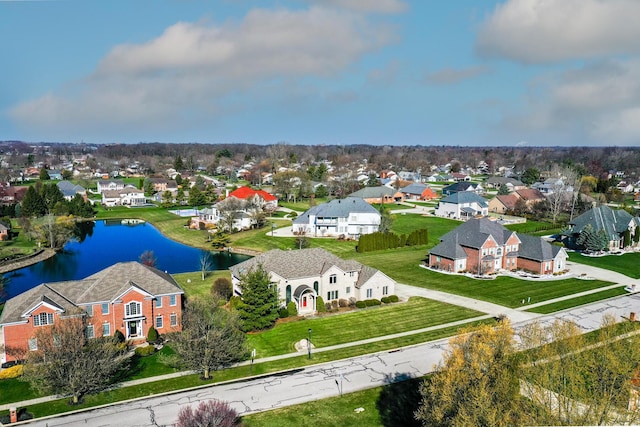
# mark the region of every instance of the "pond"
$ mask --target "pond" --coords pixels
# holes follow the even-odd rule
[[[139,261],[142,254],[146,251],[152,251],[156,261],[156,267],[171,274],[196,271],[200,270],[200,258],[203,250],[190,247],[166,238],[154,227],[149,223],[133,224],[123,224],[120,220],[108,221],[84,222],[80,238],[67,244],[62,252],[54,257],[34,265],[4,274],[9,281],[6,291],[6,298],[13,297],[42,283],[81,279],[119,262],[132,261]],[[250,258],[244,255],[212,252],[212,270],[222,270]]]

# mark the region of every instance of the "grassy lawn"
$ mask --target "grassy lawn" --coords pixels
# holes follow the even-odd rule
[[[569,261],[571,261],[614,271],[636,279],[640,278],[640,253],[637,252],[620,255],[609,255],[601,257],[592,257],[584,256],[579,253],[573,252],[569,252]]]
[[[218,270],[207,273],[204,280],[202,280],[201,272],[194,272],[175,274],[172,276],[176,281],[184,290],[187,298],[194,297],[204,297],[206,298],[210,296],[210,290],[216,279],[223,277],[231,280],[231,274],[229,270]]]
[[[312,319],[302,319],[297,321],[282,323],[268,331],[248,335],[248,344],[250,348],[255,348],[259,357],[264,357],[295,352],[294,344],[307,337],[308,329],[312,328],[312,343],[318,348],[423,328],[478,316],[484,314],[477,311],[422,298],[413,297],[408,302],[362,309],[339,315],[333,315]],[[349,327],[345,328],[346,323]]]
[[[573,278],[548,281],[536,281],[524,280],[508,277],[498,277],[493,280],[478,280],[458,275],[454,276],[436,272],[419,267],[421,263],[426,257],[427,249],[422,247],[373,252],[371,253],[356,254],[353,258],[363,263],[379,269],[400,283],[433,289],[479,299],[514,308],[520,306],[523,299],[531,298],[531,303],[543,301],[566,295],[611,285],[610,282],[595,280],[584,280]]]
[[[620,287],[598,292],[591,294],[578,297],[541,306],[526,311],[543,314],[547,314],[574,307],[626,294],[627,293],[622,286]]]
[[[430,216],[425,216],[413,214],[401,215],[395,214],[392,226],[392,230],[399,234],[408,234],[415,230],[424,228],[428,229],[429,235],[429,246],[433,246],[439,243],[439,238],[446,233],[452,230],[461,224],[461,222],[453,220]]]
[[[556,233],[560,232],[562,228],[558,226],[554,227],[553,224],[547,222],[533,221],[528,220],[526,223],[512,224],[506,225],[506,229],[507,228],[518,233],[523,233],[535,235],[547,235]]]

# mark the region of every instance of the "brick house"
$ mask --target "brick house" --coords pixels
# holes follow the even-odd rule
[[[467,221],[442,237],[440,243],[430,250],[428,257],[428,265],[433,268],[454,272],[470,272],[476,274],[488,274],[503,270],[513,271],[519,269],[541,274],[550,274],[557,273],[566,269],[567,254],[564,248],[550,244],[539,237],[518,234],[487,218],[480,218]]]
[[[8,300],[0,317],[0,347],[4,346],[6,352],[0,352],[0,363],[18,359],[21,352],[37,349],[37,340],[33,337],[37,329],[54,323],[62,318],[80,315],[87,316],[88,321],[87,332],[88,337],[111,336],[117,330],[134,343],[144,341],[151,325],[161,334],[180,330],[183,290],[170,275],[159,270],[136,262],[122,262],[100,271],[84,279],[62,282],[44,283]]]
[[[400,189],[404,196],[405,200],[426,201],[434,199],[438,197],[437,193],[429,186],[425,184],[421,183],[412,183]]]

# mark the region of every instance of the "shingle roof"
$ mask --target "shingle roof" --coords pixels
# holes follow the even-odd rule
[[[521,190],[516,190],[517,195],[521,198],[526,201],[545,200],[545,197],[543,193],[536,189],[523,189]]]
[[[310,248],[306,249],[285,251],[277,249],[266,252],[229,268],[236,278],[262,264],[264,269],[288,280],[319,276],[323,274],[330,268],[335,266],[346,272],[353,271],[361,272],[357,286],[365,282],[378,271],[353,260],[344,260],[321,248]]]
[[[348,197],[344,199],[335,199],[328,202],[313,207],[297,217],[293,222],[295,224],[309,224],[309,216],[314,215],[317,217],[327,217],[346,218],[353,213],[375,213],[380,215],[376,209],[361,198],[352,197]]]
[[[430,187],[429,186],[425,184],[421,183],[413,183],[409,185],[400,189],[404,193],[421,195],[423,191]]]
[[[444,193],[461,192],[468,191],[469,188],[476,189],[478,186],[478,184],[469,182],[458,182],[444,187],[442,191]]]
[[[441,202],[446,203],[456,204],[471,203],[477,203],[484,208],[488,206],[487,200],[473,192],[465,191],[461,191],[450,195],[442,199]]]
[[[537,261],[541,262],[553,260],[562,249],[561,247],[551,244],[539,237],[523,234],[518,235],[522,243],[518,253],[518,257]]]
[[[441,237],[441,242],[450,241],[456,241],[459,245],[474,248],[480,248],[490,235],[496,241],[498,245],[504,245],[507,240],[514,232],[507,229],[497,222],[484,218],[471,219],[462,224],[455,229],[447,233]]]
[[[572,227],[570,233],[580,233],[587,224],[590,224],[594,231],[604,230],[610,240],[618,239],[620,234],[629,228],[628,227],[633,218],[629,213],[623,210],[614,210],[607,206],[603,205],[591,209],[574,219],[571,223]]]
[[[0,323],[8,323],[22,320],[22,315],[40,302],[45,298],[62,308],[67,312],[81,305],[92,303],[108,302],[115,299],[132,286],[135,286],[152,295],[180,294],[185,293],[170,275],[152,267],[146,266],[137,262],[122,262],[109,267],[81,280],[67,281],[42,284],[8,300],[0,318]]]
[[[277,200],[277,197],[263,190],[254,190],[247,186],[243,186],[228,194],[229,197],[234,197],[245,200],[255,195],[259,195],[265,202],[273,201]]]
[[[516,206],[516,204],[518,200],[517,196],[513,195],[514,194],[510,194],[508,195],[498,195],[494,198],[498,200],[505,206],[505,208],[513,210]]]
[[[365,187],[348,195],[349,197],[360,198],[364,199],[371,198],[380,198],[384,196],[393,196],[397,191],[394,189],[384,185],[380,186],[370,187]]]

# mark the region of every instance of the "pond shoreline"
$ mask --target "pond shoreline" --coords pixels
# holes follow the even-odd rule
[[[43,249],[35,253],[11,261],[3,265],[0,265],[0,274],[3,274],[36,264],[40,262],[50,258],[56,255],[57,251],[50,249]]]

